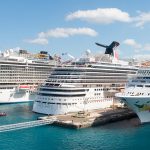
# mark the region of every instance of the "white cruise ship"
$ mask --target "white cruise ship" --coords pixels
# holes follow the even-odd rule
[[[150,122],[150,68],[140,68],[138,71],[137,75],[131,79],[129,81],[125,89],[124,93],[118,93],[115,95],[119,98],[137,114],[141,122],[141,123],[145,123]]]
[[[34,99],[35,95],[35,89],[36,91],[38,85],[44,82],[45,79],[47,78],[51,71],[51,67],[55,65],[56,61],[52,59],[53,58],[44,51],[42,51],[38,54],[33,54],[29,53],[25,50],[13,51],[15,50],[7,50],[6,52],[0,53],[0,103],[9,103],[22,102],[31,101]]]
[[[53,71],[39,89],[37,93],[37,96],[34,102],[33,109],[34,112],[45,114],[63,114],[71,112],[75,112],[80,111],[97,109],[109,107],[113,105],[115,93],[119,91],[123,88],[127,80],[127,76],[135,74],[137,70],[137,68],[133,66],[129,66],[127,62],[119,61],[115,57],[111,55],[112,48],[116,46],[111,46],[107,46],[105,54],[93,57],[91,57],[89,53],[85,58],[81,58],[79,61],[74,62],[70,65],[58,66],[53,68]]]

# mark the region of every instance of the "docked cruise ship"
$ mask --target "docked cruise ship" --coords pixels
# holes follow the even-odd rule
[[[141,123],[145,123],[150,122],[150,67],[148,68],[149,67],[144,68],[146,67],[139,69],[137,75],[129,80],[129,81],[126,87],[124,92],[122,93],[117,93],[116,96],[118,97],[134,111],[138,116],[141,122]]]
[[[51,67],[55,65],[56,61],[47,53],[48,52],[42,51],[38,54],[32,54],[28,52],[25,50],[14,50],[10,49],[2,53],[0,53],[0,103],[10,103],[21,102],[32,101],[34,98],[36,89],[39,84],[43,83],[50,73],[51,71]]]
[[[100,55],[92,56],[88,53],[87,53],[86,57],[81,58],[77,61],[76,61],[69,65],[65,65],[54,67],[52,72],[44,83],[40,87],[37,92],[37,96],[34,102],[33,109],[34,112],[45,114],[65,114],[65,113],[81,111],[97,109],[109,107],[113,105],[115,93],[123,89],[129,75],[133,75],[137,72],[137,68],[133,66],[129,66],[127,62],[117,60],[114,56],[114,47],[116,47],[117,42],[113,42],[114,45],[106,46],[105,54]]]

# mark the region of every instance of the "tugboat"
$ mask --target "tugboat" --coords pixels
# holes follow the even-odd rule
[[[0,118],[1,116],[5,116],[8,115],[4,112],[0,112]]]

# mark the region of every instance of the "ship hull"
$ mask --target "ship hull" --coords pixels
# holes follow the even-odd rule
[[[36,101],[37,99],[36,97],[34,103],[33,107],[33,111],[38,113],[45,114],[57,115],[58,114],[64,114],[72,112],[84,111],[88,111],[96,109],[102,109],[107,108],[113,105],[113,101],[112,99],[98,100],[94,101],[94,100],[90,102],[85,104],[85,102],[72,102],[72,99],[69,100],[64,103],[61,103],[56,99],[55,98],[53,102],[42,102]]]
[[[148,97],[136,96],[127,96],[121,95],[119,92],[117,95],[116,93],[116,97],[120,98],[121,100],[135,112],[139,118],[142,124],[145,123],[149,123],[150,121],[150,97],[146,96]]]
[[[32,94],[30,91],[22,90],[16,90],[15,88],[13,89],[9,90],[11,89],[0,90],[0,104],[4,104],[17,103],[22,103],[26,102],[33,101],[35,97],[35,93],[32,92]]]

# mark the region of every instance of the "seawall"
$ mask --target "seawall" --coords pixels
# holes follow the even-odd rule
[[[104,125],[110,123],[119,121],[127,119],[129,119],[137,117],[137,115],[131,110],[127,108],[119,108],[115,109],[109,108],[107,109],[95,110],[91,111],[87,111],[75,113],[71,113],[63,115],[59,115],[51,116],[40,117],[40,119],[45,119],[53,117],[56,117],[56,121],[52,124],[54,125],[69,128],[76,128],[74,129],[86,128],[91,127]],[[138,123],[140,123],[139,121]]]

